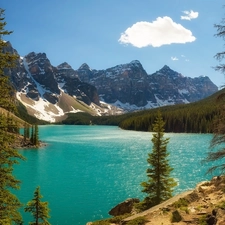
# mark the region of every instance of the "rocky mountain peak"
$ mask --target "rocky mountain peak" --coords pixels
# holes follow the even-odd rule
[[[132,65],[138,67],[142,67],[142,65],[139,60],[134,60],[129,63]]]
[[[7,44],[6,45],[3,50],[4,54],[6,52],[10,52],[12,54],[18,55],[19,56],[17,51],[14,49],[9,41],[3,41]]]
[[[66,62],[63,63],[57,66],[57,69],[72,69],[72,67]]]
[[[27,55],[25,57],[28,64],[31,63],[34,65],[35,64],[46,64],[46,63],[50,64],[50,62],[46,55],[46,53],[38,53],[32,52]]]
[[[174,78],[179,77],[184,77],[183,75],[171,69],[169,66],[165,65],[160,69],[160,70],[155,73],[160,75],[163,74]]]
[[[83,63],[79,68],[78,70],[91,70],[91,68],[85,63]]]

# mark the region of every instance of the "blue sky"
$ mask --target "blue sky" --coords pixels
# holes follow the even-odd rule
[[[223,51],[225,42],[220,38],[215,37],[216,30],[213,24],[220,24],[225,15],[224,0],[218,0],[138,0],[40,0],[36,1],[26,0],[1,0],[0,7],[5,9],[5,20],[7,24],[5,28],[14,32],[9,36],[4,36],[4,40],[9,40],[22,57],[33,51],[37,53],[44,51],[54,67],[64,62],[69,63],[74,69],[78,69],[83,63],[87,63],[92,69],[104,69],[129,62],[133,60],[139,60],[148,74],[151,74],[167,65],[172,69],[188,77],[208,76],[218,87],[225,84],[225,76],[212,68],[220,63],[214,57],[216,53]]]

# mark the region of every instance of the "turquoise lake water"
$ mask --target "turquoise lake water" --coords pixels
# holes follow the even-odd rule
[[[152,133],[146,132],[126,131],[114,126],[60,126],[51,125],[47,126],[39,126],[39,138],[48,145],[38,149],[31,149],[19,150],[28,159],[15,166],[15,174],[18,179],[22,181],[21,188],[16,194],[22,203],[26,203],[33,198],[33,192],[39,184],[41,188],[41,194],[44,196],[43,201],[48,201],[49,203],[51,217],[50,221],[52,225],[84,225],[89,221],[96,220],[109,217],[108,212],[112,207],[128,198],[143,198],[140,183],[147,180],[146,171],[148,165],[146,160],[152,147]],[[209,165],[202,165],[201,160],[205,158],[206,154],[209,150],[209,143],[212,137],[212,134],[179,134],[169,133],[164,136],[171,138],[168,147],[170,164],[174,169],[171,176],[175,178],[179,185],[175,189],[174,194],[194,188],[197,183],[207,179],[211,179],[212,175],[206,177],[205,173]],[[26,225],[31,219],[27,213],[22,213]]]

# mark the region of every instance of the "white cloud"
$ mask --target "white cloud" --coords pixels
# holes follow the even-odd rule
[[[144,21],[138,22],[132,25],[131,27],[127,28],[125,32],[121,34],[120,38],[118,41],[122,44],[130,44],[136,47],[140,48],[149,46],[158,47],[175,43],[181,43],[183,44],[188,42],[192,42],[196,40],[191,31],[185,28],[180,24],[175,23],[170,17],[159,17],[151,23]]]
[[[171,57],[171,60],[175,61],[180,60],[176,57]]]
[[[198,17],[199,13],[197,12],[195,12],[192,10],[188,11],[184,11],[182,12],[186,15],[185,16],[181,16],[182,21],[183,20],[187,20],[196,19]]]

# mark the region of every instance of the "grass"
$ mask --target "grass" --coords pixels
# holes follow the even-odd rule
[[[189,204],[188,200],[184,199],[185,198],[180,198],[178,201],[174,202],[173,206],[176,208],[180,208],[180,209],[188,206]]]
[[[223,200],[224,201],[220,201],[216,206],[216,208],[218,208],[225,209],[225,201]]]
[[[110,225],[112,223],[118,223],[118,224],[124,219],[130,216],[132,214],[125,214],[123,215],[117,216],[103,220],[99,220],[92,223],[94,225]]]
[[[206,219],[206,215],[204,215],[200,217],[199,220],[199,225],[207,225]]]
[[[136,219],[132,220],[125,224],[128,225],[146,225],[144,224],[148,221],[143,217],[137,217]]]

